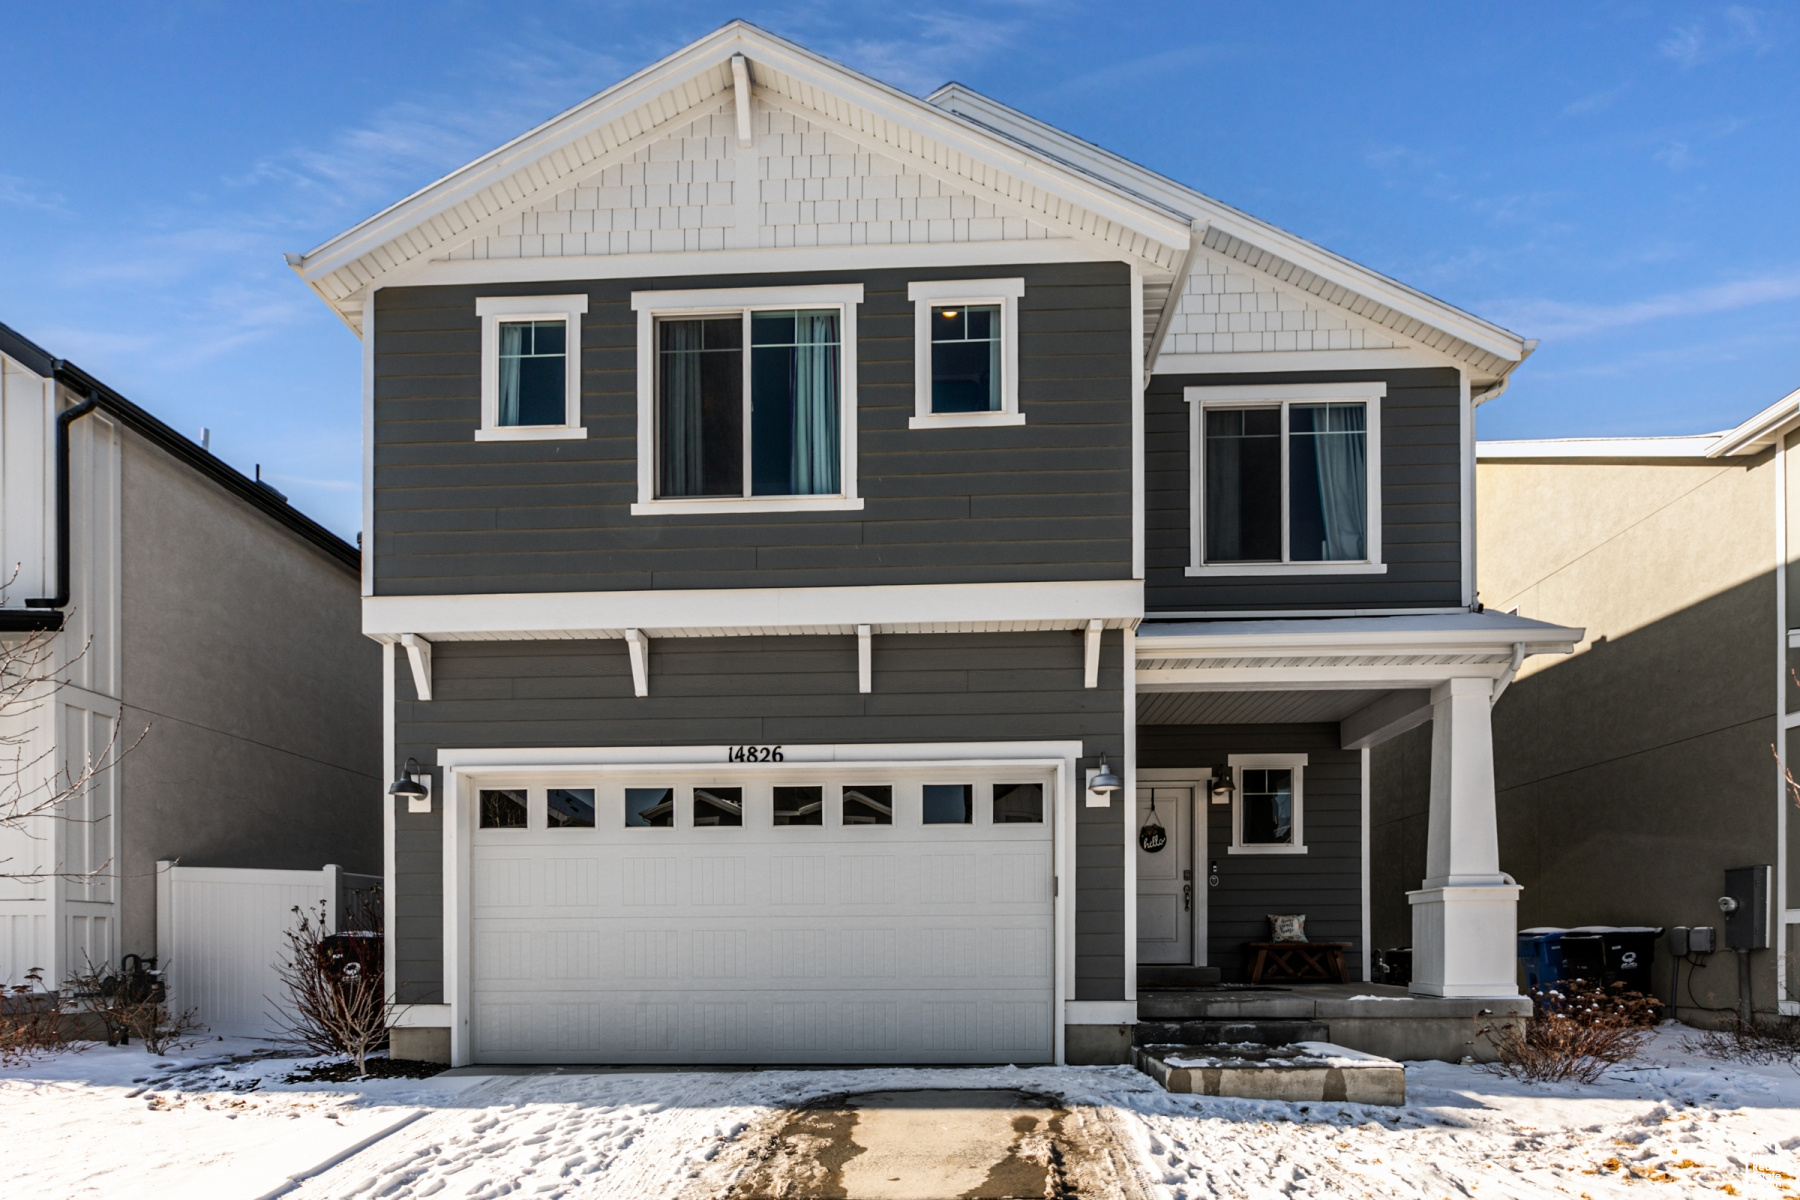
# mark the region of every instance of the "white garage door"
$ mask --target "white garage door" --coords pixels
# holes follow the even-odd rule
[[[464,808],[471,840],[471,1052],[476,1062],[1043,1062],[1053,1059],[1053,789],[1048,776],[938,768],[906,777],[847,769],[833,775],[765,768],[680,777],[485,779],[470,783]]]

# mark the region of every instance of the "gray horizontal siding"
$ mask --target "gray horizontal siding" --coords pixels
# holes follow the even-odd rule
[[[645,279],[504,286],[388,288],[376,293],[374,574],[380,595],[1097,579],[1130,577],[1130,278],[1117,263],[716,278]],[[636,320],[628,301],[632,290],[800,284],[861,281],[866,299],[858,310],[858,470],[862,512],[631,517],[637,479]],[[1019,396],[1028,423],[1018,427],[909,430],[914,409],[913,306],[905,294],[910,279],[1024,276],[1020,312]],[[582,335],[584,441],[478,443],[480,346],[477,295],[581,292],[590,295]]]
[[[1247,979],[1246,942],[1269,940],[1269,914],[1305,914],[1308,940],[1349,942],[1345,957],[1351,980],[1359,979],[1362,936],[1361,899],[1361,752],[1340,750],[1337,724],[1317,724],[1222,726],[1139,726],[1138,768],[1211,767],[1225,762],[1230,754],[1305,753],[1303,824],[1306,855],[1231,855],[1231,807],[1206,804],[1207,862],[1217,864],[1220,885],[1208,888],[1207,903],[1209,960],[1230,982]]]
[[[1252,375],[1154,376],[1146,396],[1146,598],[1148,612],[1165,611],[1452,606],[1461,603],[1461,484],[1460,381],[1454,369],[1318,372]],[[1389,567],[1383,575],[1219,578],[1193,579],[1184,575],[1190,559],[1190,417],[1182,391],[1189,386],[1240,384],[1286,384],[1385,380],[1388,392],[1381,406],[1382,557]]]
[[[922,741],[1082,740],[1086,754],[1124,754],[1120,634],[1107,632],[1098,688],[1082,687],[1082,639],[1065,632],[1010,634],[922,635],[873,639],[873,693],[859,694],[854,637],[658,639],[651,646],[649,698],[634,697],[624,642],[439,643],[434,650],[434,700],[417,703],[404,656],[396,656],[396,754],[432,765],[440,748],[851,743]],[[1077,807],[1076,918],[1078,999],[1124,998],[1123,805],[1104,809]],[[397,805],[395,926],[401,999],[415,1004],[439,1001],[442,981],[442,811],[416,815]]]

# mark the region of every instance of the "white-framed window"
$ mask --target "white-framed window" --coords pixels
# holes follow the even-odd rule
[[[1024,424],[1025,418],[1018,407],[1018,302],[1024,291],[1023,278],[912,282],[907,292],[915,307],[915,414],[908,424],[911,429]]]
[[[1303,754],[1230,755],[1228,761],[1234,776],[1231,854],[1304,854],[1304,771],[1309,756]]]
[[[856,310],[864,295],[861,284],[632,293],[638,336],[638,501],[631,506],[632,515],[698,514],[862,509],[857,492]]]
[[[487,297],[475,301],[481,325],[481,424],[475,435],[477,441],[579,439],[588,436],[581,422],[581,374],[580,351],[581,317],[587,311],[587,295]]]
[[[1183,389],[1190,409],[1190,561],[1187,576],[1378,574],[1387,570],[1381,559],[1380,409],[1387,385],[1375,382],[1310,385],[1197,386]]]

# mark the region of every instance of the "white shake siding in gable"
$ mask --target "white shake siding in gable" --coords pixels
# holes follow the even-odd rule
[[[1224,353],[1388,349],[1404,345],[1392,332],[1360,321],[1334,306],[1308,301],[1303,293],[1281,287],[1268,278],[1237,267],[1222,257],[1202,253],[1197,255],[1161,350],[1172,355]]]

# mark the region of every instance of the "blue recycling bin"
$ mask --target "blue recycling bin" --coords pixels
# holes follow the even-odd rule
[[[1563,978],[1563,958],[1561,942],[1568,930],[1556,927],[1537,927],[1519,931],[1517,938],[1517,954],[1525,973],[1525,985],[1528,991],[1551,986]]]

